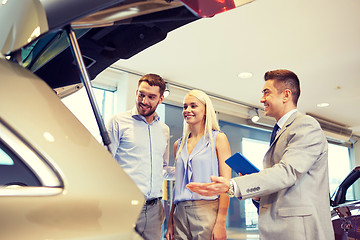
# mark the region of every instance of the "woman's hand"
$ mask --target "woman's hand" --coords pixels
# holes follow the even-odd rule
[[[174,240],[173,233],[173,226],[172,222],[169,221],[168,223],[167,230],[165,236],[166,240]]]
[[[212,234],[212,236],[211,240],[226,240],[227,238],[226,232],[226,228],[225,224],[221,224],[215,223]]]

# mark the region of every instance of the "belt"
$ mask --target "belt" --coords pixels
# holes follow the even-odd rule
[[[156,198],[146,200],[145,206],[146,205],[155,205],[159,200],[160,202],[162,198],[160,197]]]

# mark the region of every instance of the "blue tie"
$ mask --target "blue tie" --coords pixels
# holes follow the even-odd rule
[[[275,124],[275,125],[272,132],[270,140],[270,145],[271,145],[275,138],[277,132],[279,128],[278,124]]]

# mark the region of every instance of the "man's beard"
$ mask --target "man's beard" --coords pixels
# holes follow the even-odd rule
[[[137,107],[139,114],[145,117],[151,116],[156,110],[156,107],[150,107],[149,110],[143,110],[140,105],[144,105],[142,104],[138,103],[137,106]],[[148,107],[148,105],[146,105],[144,106]],[[146,111],[149,111],[147,114]],[[157,103],[156,106],[158,105]]]
[[[156,109],[154,108],[155,109],[150,109],[149,113],[145,114],[140,114],[145,117],[146,117],[150,116],[154,113]]]

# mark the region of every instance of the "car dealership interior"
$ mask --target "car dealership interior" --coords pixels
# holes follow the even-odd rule
[[[263,159],[268,150],[275,119],[266,115],[262,98],[265,72],[277,69],[287,69],[296,73],[300,80],[301,93],[297,109],[317,120],[328,141],[329,202],[336,239],[360,239],[357,217],[360,212],[360,113],[355,106],[360,100],[358,92],[360,88],[360,1],[344,0],[340,2],[321,0],[94,0],[61,1],[54,0],[2,0],[0,7],[0,106],[0,239],[137,239],[138,235],[134,233],[134,224],[146,199],[132,180],[111,156],[105,125],[114,114],[132,109],[135,103],[138,80],[144,75],[150,73],[160,74],[166,83],[164,100],[155,111],[170,130],[170,165],[175,165],[173,144],[183,135],[183,101],[187,93],[194,89],[202,90],[210,97],[221,131],[226,134],[232,154],[240,152],[259,169],[263,170]],[[241,200],[231,197],[226,220],[227,240],[259,239],[258,211],[251,199]],[[161,230],[164,237],[172,203],[175,179],[163,181],[162,203],[165,209],[165,221]],[[231,176],[236,177],[237,173],[232,171]]]

